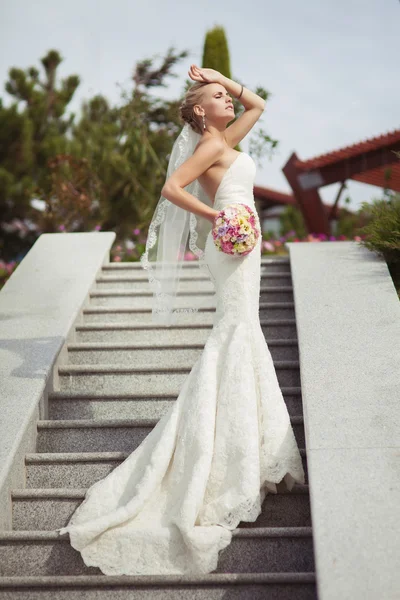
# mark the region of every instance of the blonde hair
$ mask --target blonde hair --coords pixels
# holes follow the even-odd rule
[[[200,104],[203,100],[204,96],[204,87],[210,83],[207,82],[197,82],[189,88],[186,93],[183,101],[179,107],[179,115],[182,121],[189,123],[193,130],[201,135],[202,135],[203,131],[202,121],[200,116],[196,115],[193,109],[196,104]]]

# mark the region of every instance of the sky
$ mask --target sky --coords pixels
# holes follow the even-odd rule
[[[79,113],[81,101],[97,94],[104,94],[113,105],[120,102],[121,89],[129,90],[132,86],[131,78],[136,62],[154,57],[158,66],[170,46],[178,53],[187,50],[190,54],[175,67],[176,77],[171,77],[166,88],[154,88],[154,95],[175,100],[182,94],[191,62],[200,66],[206,33],[216,25],[224,28],[230,53],[231,77],[253,91],[260,85],[270,92],[269,105],[255,127],[241,142],[241,150],[248,151],[249,138],[260,128],[279,141],[279,147],[271,160],[266,156],[256,170],[255,185],[269,187],[284,192],[292,191],[281,169],[293,151],[302,160],[400,128],[400,79],[399,60],[400,0],[394,0],[245,0],[199,0],[194,3],[179,0],[142,2],[135,0],[70,0],[64,4],[48,0],[0,0],[0,95],[7,106],[11,100],[4,88],[10,67],[27,68],[34,65],[42,71],[40,60],[50,49],[58,50],[64,59],[59,68],[59,78],[78,73],[81,83],[70,105],[70,111]],[[350,209],[356,210],[364,202],[381,196],[380,188],[349,181],[347,193],[351,198]],[[329,204],[334,200],[340,184],[333,184],[320,189],[321,198]]]

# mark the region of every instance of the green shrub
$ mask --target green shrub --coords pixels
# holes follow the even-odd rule
[[[369,213],[371,218],[368,224],[359,229],[359,233],[363,234],[362,244],[385,259],[392,277],[398,293],[400,292],[400,194],[390,194],[387,198],[376,200],[372,203],[362,203],[362,209]]]

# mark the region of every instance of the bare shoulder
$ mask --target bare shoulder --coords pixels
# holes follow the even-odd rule
[[[162,190],[162,194],[166,194],[173,187],[177,186],[183,188],[199,177],[213,165],[217,162],[224,152],[225,146],[223,141],[213,137],[204,140],[200,140],[190,157],[177,168],[166,181]]]
[[[201,139],[196,146],[193,153],[198,153],[202,155],[202,157],[209,157],[215,159],[221,156],[226,146],[222,140],[214,137],[209,137],[205,139]]]

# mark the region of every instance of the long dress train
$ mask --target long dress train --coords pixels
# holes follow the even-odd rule
[[[260,236],[255,249],[248,255],[240,258],[227,255],[217,250],[209,233],[205,250],[205,256],[216,291],[216,309],[212,328],[203,350],[184,382],[176,401],[137,448],[107,476],[93,484],[65,527],[59,529],[60,535],[69,532],[71,546],[80,552],[86,565],[99,567],[105,575],[174,574],[193,574],[210,573],[217,568],[219,553],[230,544],[233,531],[241,521],[253,522],[261,512],[261,506],[267,493],[277,493],[276,484],[283,480],[290,491],[296,483],[305,483],[302,461],[270,353],[259,321],[260,269],[261,265]],[[218,210],[232,202],[243,202],[255,209],[253,187],[256,166],[250,156],[242,151],[226,171],[216,193],[214,207]]]

